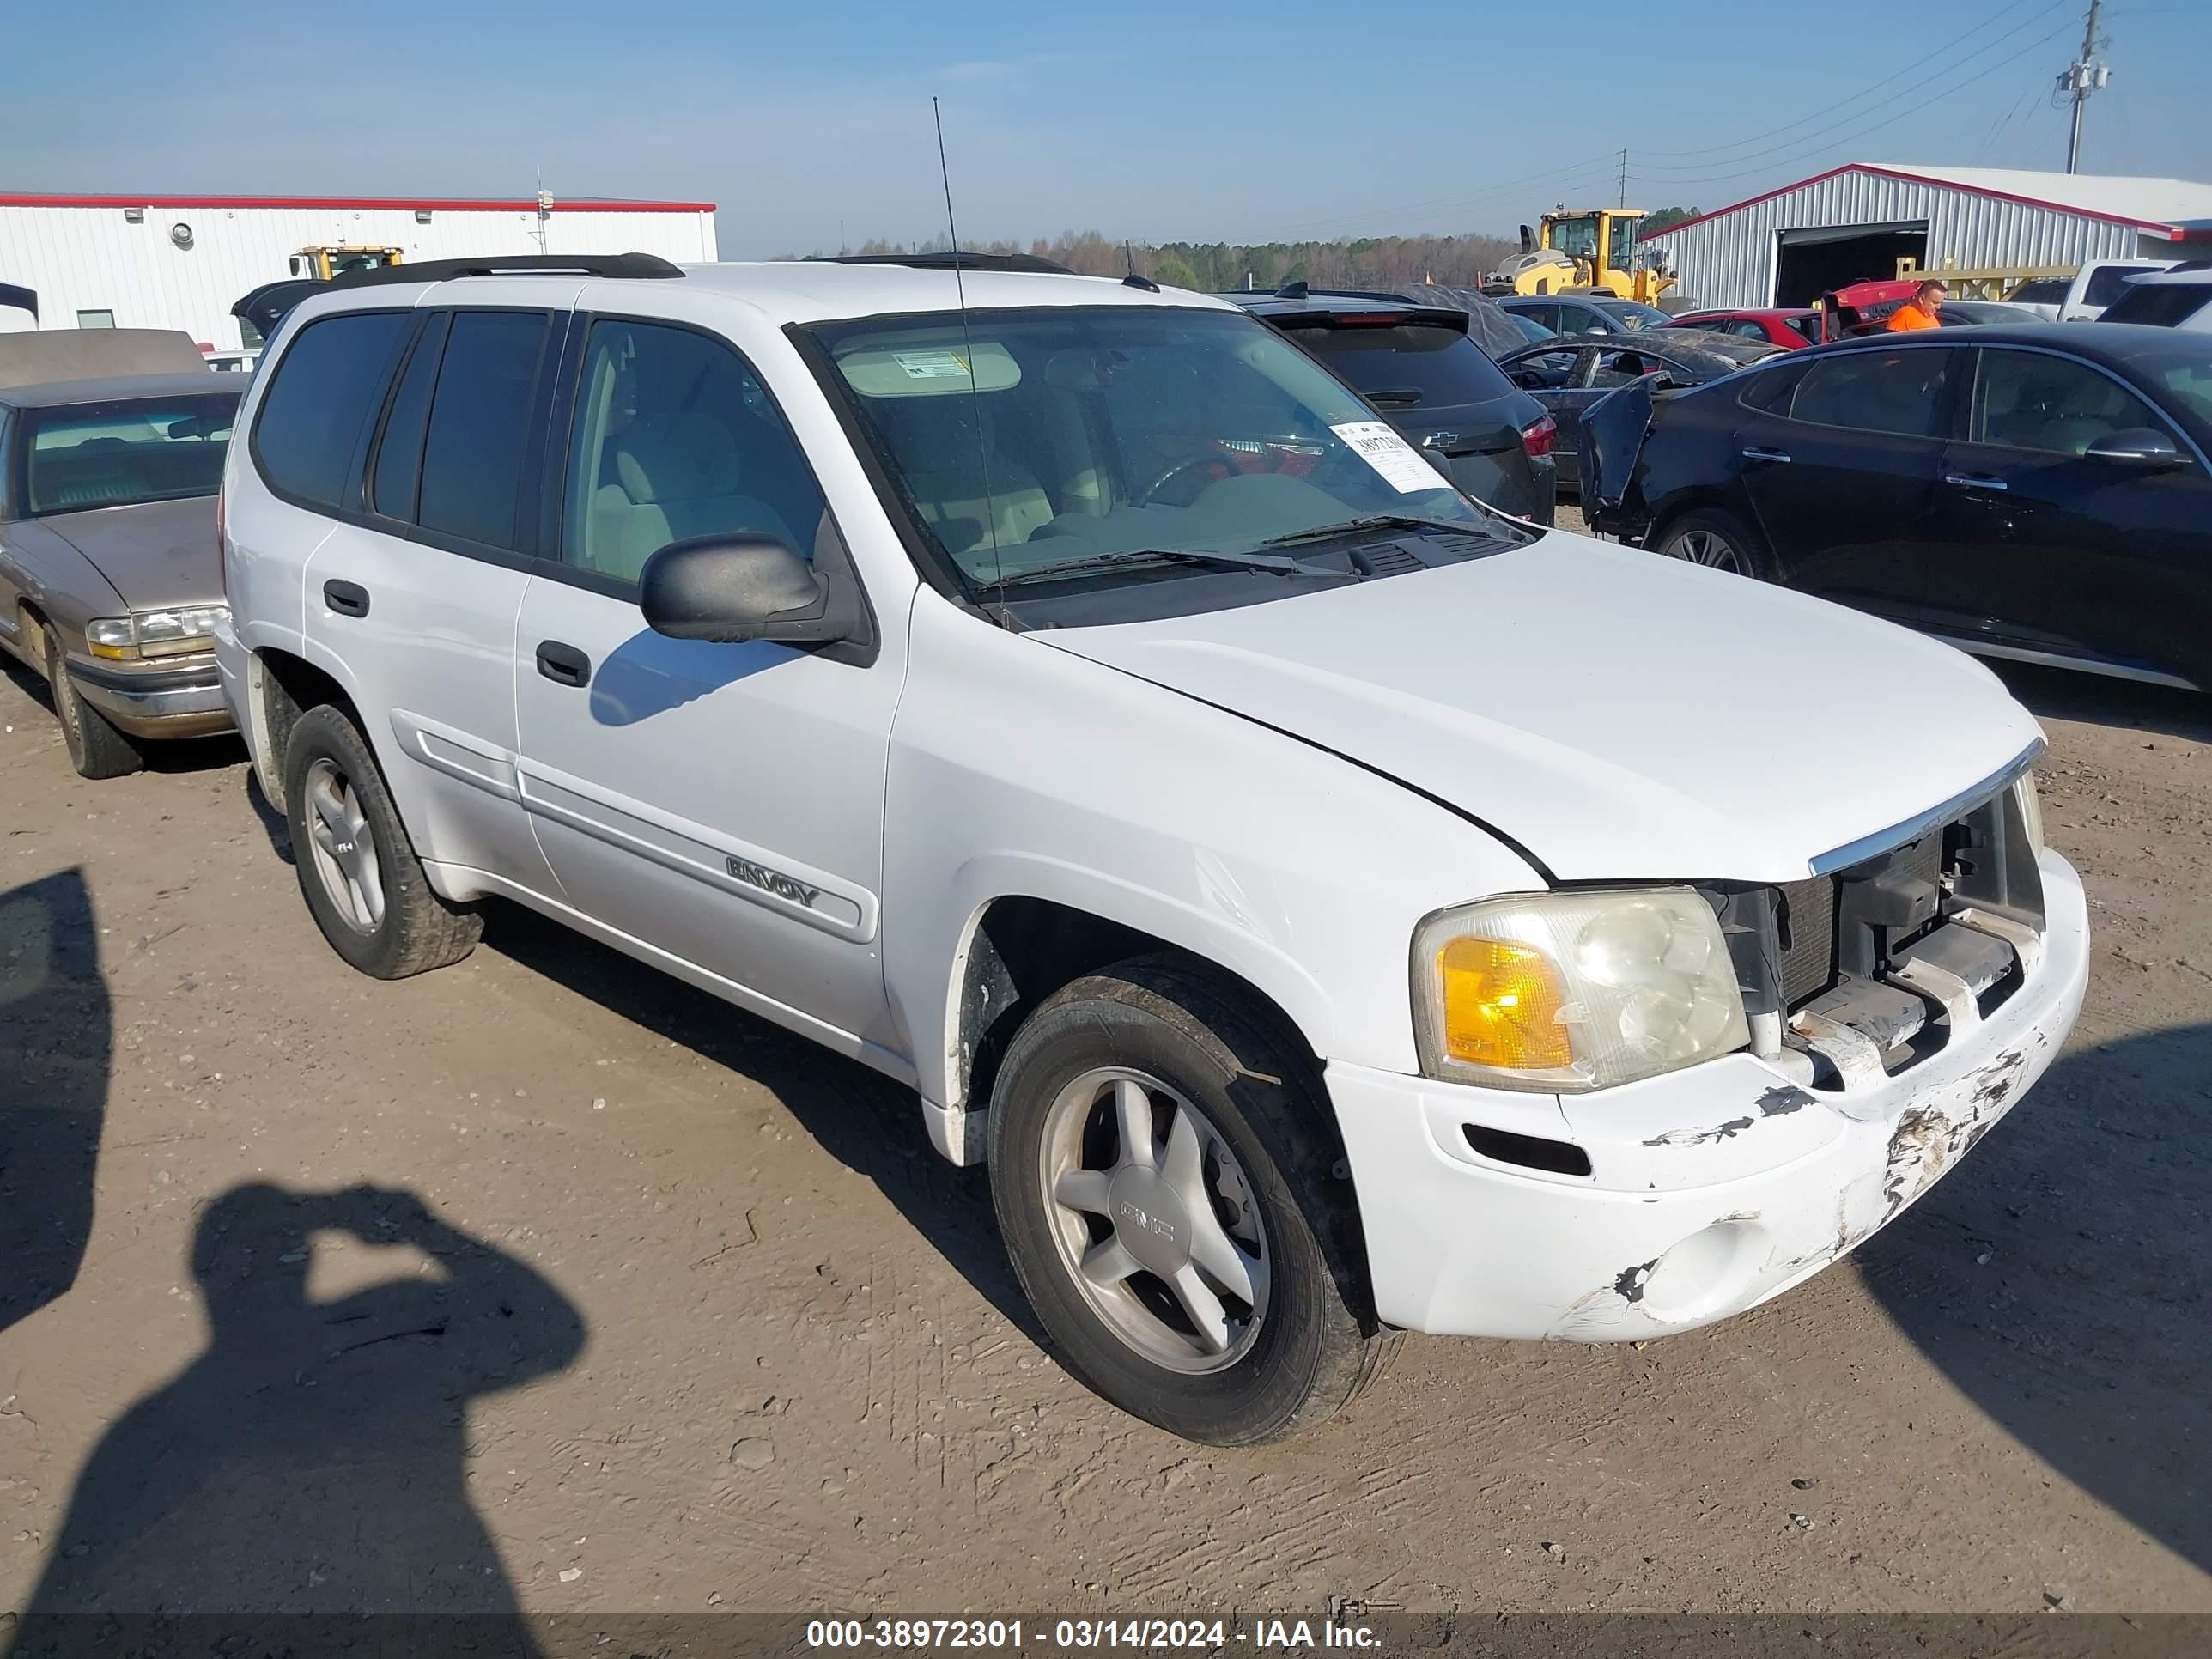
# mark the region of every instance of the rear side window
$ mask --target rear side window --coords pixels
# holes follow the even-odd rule
[[[369,492],[372,509],[391,518],[411,522],[415,517],[421,464],[433,390],[436,381],[451,313],[434,313],[428,317],[404,369],[374,460]]]
[[[2104,320],[2172,327],[2189,320],[2212,301],[2212,281],[2185,283],[2133,283],[2105,313]]]
[[[2100,307],[2108,306],[2121,298],[2127,290],[2128,279],[2143,273],[2144,267],[2106,266],[2093,271],[2085,288],[2083,303]]]
[[[1746,407],[1769,414],[1781,414],[1788,409],[1792,395],[1806,371],[1804,366],[1792,365],[1745,376],[1738,395],[1739,402]]]
[[[517,521],[524,465],[530,448],[537,380],[548,330],[548,316],[538,312],[460,312],[453,315],[441,362],[422,453],[417,520],[421,526],[496,549],[518,550]]]
[[[306,325],[282,357],[257,410],[251,448],[264,479],[277,492],[308,505],[336,510],[349,508],[346,497],[358,448],[383,404],[392,366],[414,319],[409,312],[361,312],[325,318]]]
[[[1510,394],[1513,388],[1502,372],[1462,331],[1437,325],[1402,324],[1398,325],[1295,329],[1291,335],[1354,387],[1383,407],[1435,407],[1487,402]]]
[[[1942,399],[1955,351],[1917,349],[1891,351],[1857,351],[1828,357],[1808,366],[1789,409],[1792,419],[1810,423],[1917,437],[1936,437]]]
[[[1514,359],[1514,379],[1518,385],[1530,390],[1565,390],[1576,383],[1576,372],[1581,359],[1580,348],[1570,344],[1560,349],[1530,354]]]
[[[1789,326],[1810,343],[1818,343],[1821,342],[1822,319],[1817,314],[1793,317],[1789,319]]]

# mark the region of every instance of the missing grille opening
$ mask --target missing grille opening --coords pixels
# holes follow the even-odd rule
[[[1466,1123],[1462,1127],[1471,1149],[1496,1161],[1563,1175],[1583,1176],[1592,1174],[1592,1165],[1586,1151],[1576,1145]]]

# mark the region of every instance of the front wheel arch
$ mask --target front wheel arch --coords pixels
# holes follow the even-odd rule
[[[1079,906],[1027,895],[1002,893],[981,907],[968,925],[951,992],[947,1106],[980,1111],[987,1107],[1004,1048],[1031,1011],[1068,983],[1121,961],[1146,956],[1171,959],[1248,1000],[1319,1067],[1318,1052],[1310,1035],[1279,1000],[1247,976],[1195,950]]]

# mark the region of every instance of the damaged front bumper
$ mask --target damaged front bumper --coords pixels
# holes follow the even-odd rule
[[[2056,1056],[2081,1008],[2089,959],[2086,906],[2079,878],[2061,856],[2041,854],[2045,926],[2015,991],[1981,1018],[1966,1015],[1952,1039],[1897,1073],[1856,1076],[1813,1088],[1747,1053],[1590,1096],[1559,1097],[1469,1087],[1334,1063],[1326,1073],[1358,1196],[1378,1316],[1391,1324],[1437,1334],[1593,1341],[1638,1340],[1707,1325],[1778,1295],[1853,1249],[1914,1202],[2014,1105]]]

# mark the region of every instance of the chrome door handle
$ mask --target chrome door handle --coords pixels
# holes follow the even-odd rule
[[[1990,475],[1960,473],[1948,473],[1944,480],[1947,483],[1963,489],[1988,491],[2001,492],[2009,488],[2006,480]]]
[[[1788,453],[1770,447],[1747,447],[1740,451],[1742,459],[1772,464],[1789,464],[1792,458]]]

